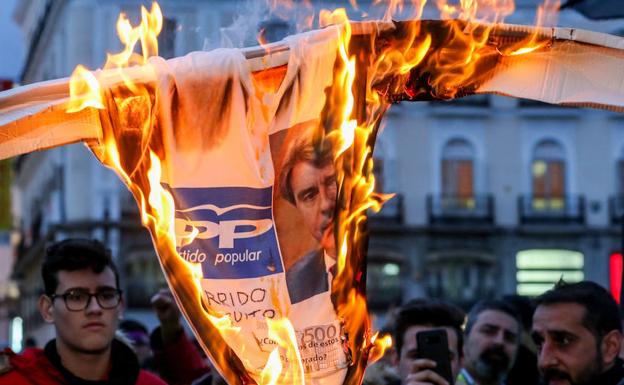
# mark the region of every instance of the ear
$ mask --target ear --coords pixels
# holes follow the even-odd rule
[[[118,311],[118,319],[120,320],[124,318],[125,305],[124,296],[122,295],[120,302],[117,309]]]
[[[600,348],[602,353],[603,361],[603,365],[608,365],[612,363],[616,358],[619,354],[622,341],[622,333],[617,330],[612,330],[603,337]]]
[[[38,309],[41,315],[45,322],[50,324],[54,322],[54,316],[53,309],[54,305],[52,299],[44,294],[39,297],[38,304]]]

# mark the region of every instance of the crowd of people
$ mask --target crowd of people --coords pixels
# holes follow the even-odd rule
[[[393,322],[395,344],[392,363],[387,361],[371,366],[365,380],[366,384],[440,385],[624,385],[624,362],[621,357],[622,329],[619,307],[607,290],[593,282],[566,283],[562,281],[533,300],[512,295],[498,300],[483,300],[475,304],[465,316],[462,310],[448,303],[426,299],[413,300],[399,309]],[[452,373],[450,380],[443,377],[437,368],[442,363],[428,358],[427,346],[419,347],[418,333],[437,329],[445,331],[448,357]]]
[[[369,367],[363,383],[372,385],[624,385],[624,362],[621,357],[622,343],[622,326],[619,306],[604,288],[589,281],[568,284],[562,281],[533,300],[518,296],[506,296],[500,299],[478,301],[466,314],[453,304],[431,299],[417,299],[408,302],[393,315],[390,327],[394,336],[394,348],[381,361]],[[120,321],[124,305],[118,272],[108,249],[96,240],[70,239],[53,244],[47,251],[42,268],[44,291],[39,300],[38,307],[43,319],[54,326],[56,337],[47,343],[43,349],[32,347],[17,355],[8,348],[0,353],[0,385],[44,384],[213,385],[222,381],[182,325],[180,314],[172,294],[165,290],[156,293],[151,301],[160,325],[150,333],[141,323],[129,320]]]

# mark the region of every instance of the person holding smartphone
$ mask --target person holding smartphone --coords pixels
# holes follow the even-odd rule
[[[453,385],[461,367],[462,361],[463,337],[462,325],[464,320],[464,314],[462,310],[450,304],[435,300],[418,299],[410,301],[399,310],[396,320],[395,329],[395,338],[396,344],[395,363],[397,367],[402,385]]]

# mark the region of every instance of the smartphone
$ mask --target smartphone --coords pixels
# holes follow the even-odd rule
[[[436,367],[431,369],[445,379],[449,384],[453,384],[449,349],[447,335],[445,329],[433,329],[431,330],[416,333],[418,358],[425,358],[436,362]]]

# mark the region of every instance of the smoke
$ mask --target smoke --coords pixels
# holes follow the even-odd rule
[[[260,1],[247,0],[239,4],[237,15],[231,25],[220,29],[220,47],[225,48],[240,48],[258,45],[257,37],[259,32],[258,27],[262,20],[266,19],[269,14],[270,9],[267,3]]]
[[[315,25],[317,12],[314,7],[309,1],[275,0],[269,0],[261,1],[247,0],[239,3],[236,16],[231,25],[220,29],[220,40],[219,47],[228,48],[240,48],[258,45],[260,35],[263,42],[269,43],[281,40],[287,36],[313,29],[319,26]],[[204,49],[211,49],[216,47],[204,44]]]

